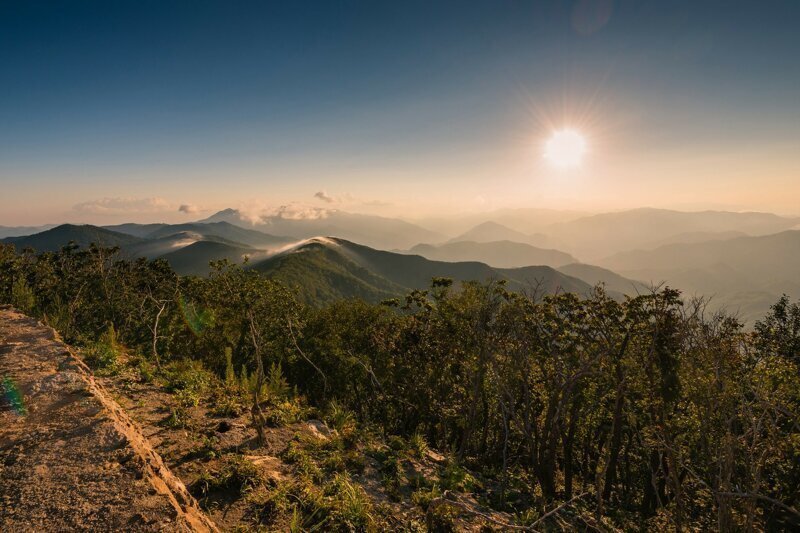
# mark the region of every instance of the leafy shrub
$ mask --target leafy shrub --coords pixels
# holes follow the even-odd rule
[[[297,400],[287,400],[275,404],[269,405],[265,410],[265,415],[267,424],[273,427],[281,427],[301,421],[305,418],[308,412]]]
[[[145,359],[141,359],[138,364],[137,368],[139,375],[141,381],[145,383],[150,383],[154,380],[155,376],[155,369],[153,365]]]
[[[427,511],[430,504],[434,499],[441,496],[442,492],[436,484],[429,488],[422,487],[418,489],[411,494],[411,498],[412,502],[418,505]]]
[[[414,433],[410,438],[408,442],[409,450],[414,457],[421,459],[425,456],[428,450],[428,446],[426,441],[424,437],[419,433]]]
[[[474,476],[461,466],[452,460],[445,467],[440,477],[440,483],[443,489],[448,490],[452,490],[462,492],[471,492],[481,487],[481,483]]]
[[[117,365],[117,360],[120,353],[120,349],[117,342],[116,332],[113,325],[109,324],[105,332],[103,332],[97,341],[88,344],[84,351],[84,358],[89,365],[96,369],[103,370],[114,370]]]
[[[225,417],[237,417],[245,412],[245,403],[243,398],[236,391],[218,390],[213,399],[213,406],[211,412],[212,416]]]
[[[267,377],[266,385],[268,396],[271,400],[276,401],[284,400],[290,396],[291,388],[288,382],[284,377],[280,363],[277,364],[273,363],[270,367]]]
[[[166,427],[173,428],[185,428],[188,424],[188,413],[184,407],[177,406],[170,409],[170,414],[161,424]]]
[[[456,524],[456,520],[458,513],[456,506],[443,503],[432,508],[429,508],[426,517],[428,531],[431,533],[451,533],[457,531]]]
[[[345,432],[354,429],[355,425],[355,418],[352,412],[344,407],[339,403],[334,400],[329,404],[326,418],[326,422],[335,429],[340,432]]]
[[[36,300],[34,292],[22,276],[17,276],[13,283],[11,294],[11,304],[23,313],[30,314],[34,309],[36,305]]]
[[[215,469],[206,469],[192,486],[192,492],[204,496],[214,492],[231,492],[238,495],[243,495],[263,483],[263,478],[257,466],[240,455],[230,454],[223,457],[220,463]]]
[[[301,476],[307,479],[316,480],[322,479],[322,472],[308,452],[304,448],[298,439],[292,439],[289,443],[281,456],[286,462],[294,465],[297,473]]]
[[[333,493],[333,498],[330,515],[333,525],[348,531],[365,531],[372,528],[375,521],[371,502],[363,489],[351,481],[346,474],[337,474],[331,484]]]
[[[185,359],[169,363],[164,369],[163,374],[166,381],[166,387],[169,392],[186,391],[191,394],[200,395],[205,392],[214,378],[212,374],[206,370],[201,361],[195,360]]]

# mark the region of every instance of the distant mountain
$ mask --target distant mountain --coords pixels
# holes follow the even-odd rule
[[[648,244],[648,249],[652,249],[671,244],[685,244],[698,243],[716,240],[726,240],[738,237],[748,236],[746,232],[740,231],[721,231],[717,232],[709,231],[700,231],[677,234]]]
[[[495,210],[487,212],[448,217],[431,217],[413,221],[436,232],[452,236],[460,235],[474,227],[487,222],[492,222],[510,228],[515,231],[528,235],[542,232],[552,224],[566,222],[590,215],[582,211],[533,208],[512,208]],[[490,240],[507,240],[503,238],[494,238]],[[466,240],[479,240],[472,238]],[[538,245],[535,242],[530,244]]]
[[[11,237],[24,236],[42,232],[57,226],[54,224],[48,224],[50,225],[36,226],[20,226],[16,227],[0,226],[0,239]]]
[[[602,283],[608,292],[613,292],[621,294],[634,296],[638,293],[643,294],[647,293],[650,287],[640,282],[626,278],[606,269],[597,266],[578,263],[574,263],[558,267],[557,271],[581,280],[594,287]]]
[[[297,287],[308,301],[314,301],[320,298],[324,301],[346,297],[361,297],[374,301],[402,294],[410,289],[429,287],[432,277],[447,277],[458,281],[500,279],[507,280],[509,289],[518,291],[535,288],[548,293],[559,291],[585,293],[591,290],[590,286],[578,279],[566,275],[546,266],[539,266],[509,269],[493,268],[481,262],[451,262],[433,261],[417,255],[408,255],[378,250],[337,238],[316,238],[304,243],[293,249],[253,264],[253,268]]]
[[[420,244],[410,249],[408,253],[420,255],[429,259],[452,262],[463,261],[477,261],[501,268],[512,268],[535,265],[542,265],[557,267],[576,262],[575,258],[568,254],[556,250],[544,249],[521,243],[506,240],[495,242],[450,242],[439,246]]]
[[[210,269],[209,262],[226,259],[234,263],[242,263],[246,257],[257,258],[263,253],[256,249],[248,247],[238,246],[220,242],[208,241],[199,241],[158,257],[167,261],[178,274],[185,275],[207,275]]]
[[[145,236],[149,238],[158,238],[181,232],[191,232],[206,237],[217,237],[256,248],[271,248],[288,244],[297,240],[292,238],[275,236],[259,231],[248,229],[223,221],[208,223],[191,223],[171,225],[163,225]]]
[[[139,243],[125,246],[122,250],[125,255],[133,257],[146,257],[150,259],[158,258],[168,253],[172,253],[199,242],[211,242],[230,246],[234,248],[242,248],[251,249],[251,253],[259,251],[252,247],[213,235],[204,235],[199,233],[188,231],[175,233],[162,237],[142,239]]]
[[[139,237],[94,226],[63,225],[34,235],[4,239],[3,242],[13,243],[19,251],[29,246],[37,251],[57,251],[70,242],[74,242],[84,248],[93,242],[108,247],[119,247],[123,257],[145,257],[149,259],[161,258],[167,260],[178,273],[184,275],[206,275],[209,270],[209,261],[227,259],[236,263],[242,263],[245,256],[261,259],[266,255],[262,250],[215,235],[215,233],[225,233],[226,226],[217,226],[205,234],[192,231],[175,231],[181,227],[158,224],[153,238]],[[249,235],[248,230],[232,227],[231,235],[248,236],[253,240],[261,242],[274,242],[275,238],[258,232]],[[124,225],[128,231],[135,230],[134,225]],[[162,230],[167,235],[161,236]]]
[[[726,265],[747,276],[756,279],[783,278],[796,280],[800,271],[800,231],[786,231],[775,234],[753,237],[748,236],[725,240],[686,244],[671,244],[651,250],[638,250],[616,253],[600,263],[618,272],[642,270],[653,271],[671,271],[714,267],[721,264]]]
[[[289,252],[278,255],[255,264],[253,268],[297,290],[301,298],[310,305],[319,305],[345,298],[360,298],[368,301],[375,302],[402,295],[407,289],[372,272],[348,258],[326,242],[312,240]]]
[[[102,226],[106,229],[142,238],[146,237],[161,228],[169,226],[168,224],[162,223],[143,224],[131,223],[126,223],[122,224],[106,226]]]
[[[683,289],[686,293],[710,296],[721,302],[733,301],[742,302],[742,294],[762,294],[746,306],[762,314],[769,306],[755,305],[756,301],[773,303],[782,292],[795,296],[798,289],[798,273],[800,269],[800,231],[786,231],[771,235],[741,237],[725,240],[717,240],[700,243],[666,245],[652,250],[640,250],[618,253],[599,262],[603,265],[621,274],[647,282],[657,282],[666,281],[669,285]]]
[[[122,248],[139,243],[141,239],[133,236],[90,225],[79,225],[65,224],[42,232],[31,235],[2,239],[6,243],[13,243],[18,250],[30,247],[39,252],[50,251],[57,251],[69,243],[73,242],[83,247],[96,243],[106,247],[112,247],[117,246]]]
[[[678,235],[699,232],[740,232],[754,236],[770,234],[793,228],[800,223],[800,219],[781,217],[773,214],[752,212],[742,213],[717,211],[683,212],[660,209],[643,208],[615,213],[608,213],[581,218],[570,222],[551,225],[545,232],[561,244],[559,248],[577,255],[584,260],[595,260],[622,251],[647,248],[666,239],[673,239]]]
[[[275,235],[284,235],[302,239],[310,238],[319,235],[330,235],[386,249],[406,249],[420,242],[439,242],[444,240],[444,236],[402,220],[369,215],[347,213],[342,211],[313,208],[296,211],[280,210],[275,213],[256,216],[248,216],[236,209],[226,209],[198,222],[204,223],[215,222],[227,222],[244,228],[253,229]]]
[[[470,241],[481,243],[503,241],[509,241],[528,244],[540,247],[546,246],[548,241],[548,237],[542,234],[535,234],[531,235],[517,231],[492,221],[488,221],[471,228],[470,230],[447,241],[449,243],[455,242]]]

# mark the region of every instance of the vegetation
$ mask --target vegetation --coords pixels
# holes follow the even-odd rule
[[[269,521],[279,512],[291,517],[289,526],[303,529],[380,530],[381,511],[353,479],[371,456],[398,498],[407,498],[428,510],[428,528],[451,531],[460,504],[447,496],[452,491],[475,494],[486,507],[505,512],[516,525],[546,529],[547,523],[575,528],[785,530],[800,527],[800,307],[783,298],[751,333],[730,315],[706,315],[702,301],[682,301],[679,292],[665,288],[619,302],[598,289],[587,299],[569,293],[537,298],[508,291],[504,283],[462,283],[457,290],[449,279],[435,278],[428,289],[382,305],[342,299],[320,309],[299,303],[290,289],[260,273],[219,261],[208,278],[178,277],[164,261],[121,260],[114,249],[69,247],[37,255],[0,245],[0,301],[13,303],[53,324],[68,341],[95,351],[99,366],[113,367],[121,347],[141,357],[139,367],[159,374],[187,410],[201,397],[215,394],[221,409],[249,409],[259,437],[267,427],[302,419],[302,409],[319,411],[332,429],[332,438],[317,444],[299,439],[288,447],[283,458],[302,474],[294,481],[270,485],[238,458],[225,456],[196,489],[204,494],[225,488],[252,495]],[[432,479],[410,479],[402,466],[433,451],[445,451],[444,465]],[[170,423],[181,424],[179,408]]]

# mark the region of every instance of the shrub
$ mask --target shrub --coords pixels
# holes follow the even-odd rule
[[[410,438],[408,442],[409,449],[412,455],[418,459],[422,459],[426,454],[428,450],[428,446],[426,441],[424,437],[419,433],[414,433]]]
[[[95,369],[108,370],[113,370],[117,365],[117,361],[120,351],[116,338],[116,333],[113,325],[109,324],[105,332],[101,335],[97,341],[90,343],[84,351],[84,357],[87,363]]]
[[[13,282],[11,294],[11,302],[13,306],[24,313],[29,314],[33,311],[36,305],[36,300],[34,292],[23,277],[19,276]]]
[[[431,502],[442,494],[437,485],[434,485],[429,488],[422,487],[412,493],[411,498],[412,501],[427,511],[428,508]]]
[[[328,411],[326,418],[326,422],[332,427],[338,431],[343,432],[354,429],[355,423],[355,418],[352,412],[348,410],[334,400],[329,404]]]
[[[451,533],[456,531],[456,520],[458,513],[457,509],[453,506],[443,502],[442,504],[429,508],[426,517],[428,531],[431,533]]]
[[[165,367],[163,374],[166,380],[166,387],[169,392],[186,391],[192,394],[200,395],[206,391],[213,379],[213,375],[203,367],[202,361],[186,359],[172,362]]]
[[[309,453],[305,450],[299,440],[293,439],[287,446],[281,456],[286,462],[294,465],[297,473],[302,477],[312,480],[322,480],[322,472],[313,460]]]
[[[440,477],[440,483],[443,489],[464,492],[471,492],[479,488],[482,484],[475,477],[462,467],[455,462],[451,461],[446,466]]]
[[[333,523],[349,531],[364,531],[372,528],[375,521],[371,502],[362,487],[354,484],[346,474],[337,474],[332,482],[333,498],[331,516]]]
[[[230,454],[223,457],[218,467],[205,470],[192,486],[192,492],[204,496],[214,492],[232,492],[238,495],[243,495],[263,483],[263,478],[257,466],[240,455]]]

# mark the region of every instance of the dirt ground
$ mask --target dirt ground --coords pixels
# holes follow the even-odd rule
[[[202,512],[179,478],[173,475],[138,427],[51,329],[9,308],[0,308],[0,487],[0,531],[134,530],[139,531],[215,531],[216,527]]]

